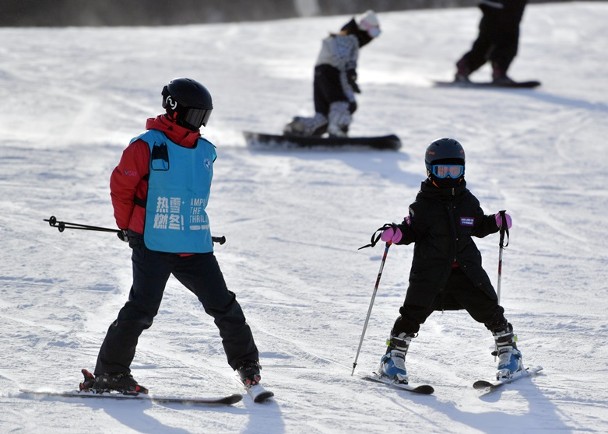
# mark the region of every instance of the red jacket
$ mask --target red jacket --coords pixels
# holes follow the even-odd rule
[[[136,198],[145,202],[147,196],[150,153],[149,146],[146,142],[138,139],[130,144],[123,152],[120,162],[111,174],[110,181],[110,191],[115,218],[118,228],[131,230],[138,233],[143,234],[145,218],[145,207],[134,204]],[[182,146],[192,148],[200,136],[200,131],[193,131],[178,125],[166,115],[160,115],[155,118],[149,118],[146,123],[146,130],[154,129],[162,132],[172,141]]]

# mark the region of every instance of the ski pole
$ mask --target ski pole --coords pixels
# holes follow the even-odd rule
[[[66,229],[84,230],[106,232],[120,233],[121,231],[117,229],[95,226],[81,224],[77,223],[58,221],[55,216],[52,216],[48,219],[44,219],[42,220],[48,222],[51,227],[56,227],[61,233]],[[213,236],[212,241],[221,245],[226,242],[226,236],[217,237]]]
[[[43,219],[43,221],[47,221],[51,227],[57,227],[60,233],[67,229],[75,229],[97,231],[108,232],[112,232],[117,233],[121,230],[116,229],[100,227],[68,222],[58,221],[55,216],[52,216],[48,219]]]
[[[509,233],[505,216],[506,210],[499,211],[501,221],[499,247],[498,273],[497,284],[497,292],[498,304],[500,304],[501,292],[502,261],[503,252],[504,248],[508,246],[509,242]],[[506,244],[504,244],[505,234],[507,239]]]
[[[388,253],[391,243],[387,242],[385,246],[384,254],[383,255],[380,266],[372,296],[368,310],[360,340],[354,362],[353,363],[353,368],[350,376],[354,375],[355,370],[362,345],[365,334],[368,324],[374,302],[381,278]]]

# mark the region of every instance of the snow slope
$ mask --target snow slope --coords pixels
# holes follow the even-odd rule
[[[608,69],[606,62],[608,3],[576,3],[530,5],[524,18],[520,52],[510,72],[517,79],[541,79],[544,86],[534,91],[433,89],[431,80],[450,78],[455,60],[471,45],[480,15],[476,9],[382,13],[383,35],[361,52],[359,73],[362,90],[351,134],[398,134],[405,145],[400,152],[318,151],[265,152],[246,148],[241,130],[277,132],[292,115],[311,113],[312,68],[322,36],[338,29],[349,16],[267,22],[160,28],[0,29],[0,325],[0,432],[25,432],[267,433],[484,432],[608,432],[607,364],[608,250],[606,246]],[[60,220],[114,227],[107,180],[129,139],[143,130],[145,119],[160,112],[160,90],[169,79],[180,76],[196,77],[212,91],[215,108],[206,135],[219,146],[210,211],[213,232],[229,240],[215,250],[230,288],[238,294],[262,354],[263,382],[277,394],[274,403],[254,404],[247,398],[231,408],[195,408],[132,402],[30,400],[18,395],[21,387],[62,391],[76,387],[82,367],[92,368],[105,331],[126,299],[130,283],[130,250],[112,234],[54,230],[41,220],[55,214]],[[493,376],[492,336],[463,312],[436,313],[424,324],[407,357],[413,382],[430,382],[436,389],[434,396],[417,396],[361,381],[357,376],[376,367],[407,287],[412,247],[396,246],[390,250],[354,378],[351,370],[380,262],[383,247],[358,251],[379,225],[402,219],[424,176],[423,153],[429,142],[444,135],[459,139],[467,151],[467,180],[488,214],[506,208],[514,218],[510,244],[503,257],[502,302],[516,330],[526,364],[543,366],[546,373],[484,396],[471,388],[474,380]],[[155,325],[142,336],[133,368],[135,377],[158,394],[211,395],[241,390],[224,358],[216,328],[191,294],[171,279]],[[496,281],[498,235],[478,241],[489,275]],[[489,78],[489,69],[482,69],[476,78]]]

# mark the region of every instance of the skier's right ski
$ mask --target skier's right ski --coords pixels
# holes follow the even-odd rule
[[[82,369],[81,372],[85,378],[79,385],[79,390],[60,391],[28,390],[21,390],[22,397],[45,398],[84,398],[103,399],[126,400],[145,400],[156,403],[171,404],[200,405],[232,405],[242,400],[242,394],[231,394],[223,396],[209,397],[186,397],[150,395],[145,387],[138,392],[136,391],[132,392],[111,390],[101,391],[96,390],[92,387],[95,380],[95,375],[86,369]]]
[[[125,394],[117,392],[109,392],[97,393],[90,390],[72,391],[40,391],[20,389],[22,397],[39,399],[46,398],[79,398],[125,400],[136,400],[164,404],[177,404],[198,406],[199,405],[232,405],[242,400],[242,394],[236,394],[214,397],[188,397],[160,396],[145,394]]]
[[[369,381],[384,384],[391,387],[415,393],[428,395],[434,393],[434,388],[428,384],[416,385],[416,386],[409,384],[403,383],[399,383],[385,376],[380,375],[374,371],[373,373],[366,375],[362,376],[363,379]]]

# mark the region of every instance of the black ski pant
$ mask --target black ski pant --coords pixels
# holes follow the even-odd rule
[[[433,312],[439,310],[456,310],[465,309],[473,319],[485,325],[487,329],[491,331],[500,330],[506,327],[508,323],[504,315],[504,309],[499,304],[495,293],[491,294],[485,290],[474,286],[471,280],[458,268],[453,270],[444,289],[435,297],[431,306],[422,306],[415,304],[415,296],[409,294],[400,310],[400,315],[395,322],[391,334],[396,335],[403,332],[409,335],[418,333],[420,327]]]
[[[259,355],[249,326],[234,293],[228,290],[219,266],[213,253],[197,254],[187,256],[151,251],[142,242],[132,246],[133,283],[128,300],[120,311],[116,320],[110,325],[99,353],[94,375],[105,373],[121,373],[130,372],[130,366],[134,358],[139,337],[143,331],[151,326],[160,306],[166,284],[171,274],[196,296],[201,303],[206,313],[212,316],[220,334],[229,365],[234,369],[244,360],[258,360]]]
[[[356,102],[348,97],[344,89],[340,71],[336,68],[330,65],[321,64],[315,67],[314,73],[313,90],[313,95],[315,112],[323,114],[327,117],[329,113],[331,104],[335,102],[345,102],[349,103],[349,109],[351,114],[355,112],[357,108]]]
[[[462,56],[457,65],[466,67],[472,73],[489,61],[491,62],[493,68],[506,73],[518,51],[520,29],[520,23],[527,0],[510,0],[502,10],[486,6],[482,7],[483,15],[479,24],[479,33],[470,50]]]

